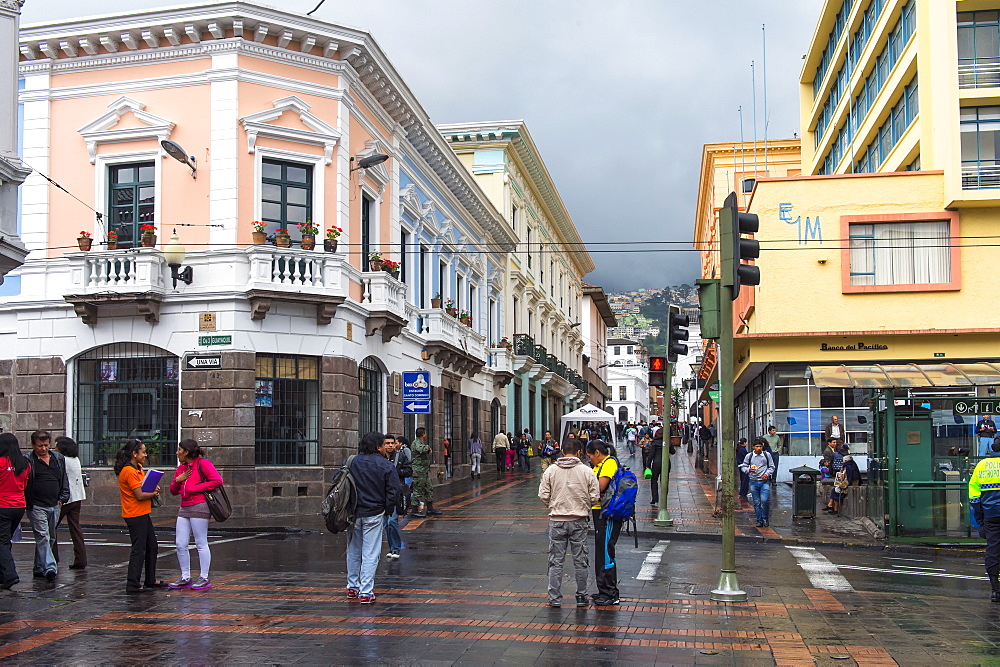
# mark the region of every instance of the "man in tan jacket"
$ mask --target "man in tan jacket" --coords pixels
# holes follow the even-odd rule
[[[588,533],[590,508],[600,501],[600,492],[597,478],[591,469],[580,461],[581,443],[576,439],[567,439],[562,446],[562,456],[542,474],[538,495],[549,509],[548,605],[552,607],[561,607],[561,588],[563,568],[567,547],[572,553],[576,579],[576,602],[578,607],[585,607],[590,603],[587,596],[588,584],[589,562],[586,542]]]

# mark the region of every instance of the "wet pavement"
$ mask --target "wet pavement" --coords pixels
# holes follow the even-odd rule
[[[771,528],[756,529],[750,505],[740,509],[738,552],[739,581],[750,596],[748,603],[720,604],[708,599],[719,573],[718,519],[713,519],[714,481],[696,474],[683,453],[676,456],[670,498],[674,528],[655,529],[647,482],[641,486],[639,536],[622,536],[617,549],[622,605],[609,608],[549,608],[546,604],[546,515],[536,496],[538,473],[485,473],[482,480],[459,480],[437,492],[441,517],[411,520],[404,525],[402,559],[381,561],[376,579],[377,603],[365,606],[345,599],[344,537],[323,533],[320,516],[256,520],[212,526],[212,590],[159,591],[138,597],[123,594],[128,542],[124,529],[88,529],[89,568],[62,572],[54,583],[31,579],[31,540],[14,545],[22,582],[12,592],[0,592],[0,659],[15,664],[169,663],[444,664],[844,664],[1000,664],[1000,605],[991,605],[980,560],[937,550],[921,556],[856,548],[850,540],[873,539],[851,533],[843,517],[821,517],[815,527],[794,526],[782,516],[790,488],[779,484]],[[157,517],[161,579],[177,576],[170,516]],[[568,575],[563,596],[573,590]]]

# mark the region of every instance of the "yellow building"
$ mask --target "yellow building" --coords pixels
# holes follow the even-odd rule
[[[946,389],[934,374],[950,365],[996,360],[1000,328],[988,282],[1000,197],[1000,4],[997,0],[828,0],[823,8],[801,72],[801,174],[758,176],[745,206],[760,218],[761,284],[734,303],[737,437],[761,435],[773,423],[786,444],[778,479],[789,479],[788,468],[803,463],[815,466],[823,450],[824,429],[836,414],[855,457],[864,471],[875,422],[867,388],[829,386],[817,381],[823,367],[884,365],[896,388],[895,399],[921,412],[928,422],[927,453],[919,465],[926,480],[939,472],[948,453],[968,449],[973,456],[981,445],[973,435],[976,417],[954,415],[951,401],[920,396],[987,394],[986,381],[956,380]],[[719,200],[742,184],[734,177],[720,191],[717,174],[703,163],[695,241],[710,241]],[[919,383],[896,376],[903,363],[921,366]],[[711,277],[714,259],[704,258],[703,275]]]

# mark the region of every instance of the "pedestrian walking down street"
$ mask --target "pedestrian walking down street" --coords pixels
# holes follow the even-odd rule
[[[531,447],[531,440],[526,428],[525,432],[520,436],[520,440],[517,446],[518,469],[523,472],[530,472],[529,450]]]
[[[413,501],[416,505],[416,509],[412,515],[416,517],[424,517],[428,515],[441,515],[440,511],[433,509],[433,488],[430,478],[431,455],[432,449],[426,441],[426,428],[418,427],[415,433],[415,438],[411,447],[413,474]]]
[[[600,490],[596,476],[580,460],[581,450],[579,441],[572,439],[564,443],[561,456],[543,472],[538,495],[549,511],[548,605],[554,607],[561,606],[561,589],[564,564],[567,549],[572,553],[576,582],[576,605],[581,608],[588,605],[587,593],[589,566],[586,542],[589,528],[588,518],[591,506],[600,502]]]
[[[165,586],[164,582],[156,579],[158,544],[151,519],[152,499],[160,494],[159,485],[152,492],[143,492],[141,488],[145,473],[144,468],[147,458],[146,447],[139,439],[131,439],[117,452],[114,468],[118,481],[123,518],[129,530],[131,545],[126,584],[126,594],[146,593]],[[144,569],[145,573],[144,583],[140,583]]]
[[[968,494],[975,518],[980,527],[979,534],[987,542],[984,563],[991,586],[991,602],[1000,604],[1000,457],[1000,441],[995,440],[990,447],[991,456],[977,463],[970,477],[968,485]]]
[[[179,463],[169,487],[171,495],[180,495],[180,506],[176,522],[175,545],[180,571],[180,579],[168,585],[172,589],[184,589],[201,590],[211,588],[210,577],[211,554],[207,534],[211,515],[204,493],[223,486],[223,479],[213,464],[205,458],[204,452],[197,442],[187,438],[179,443],[176,454]],[[198,554],[200,571],[199,577],[192,580],[189,544],[192,533]]]
[[[543,439],[539,444],[539,456],[542,473],[560,457],[560,450],[559,443],[554,440],[551,431],[546,430],[543,435]]]
[[[766,443],[765,450],[771,453],[775,468],[775,473],[772,477],[772,487],[776,484],[777,475],[779,468],[780,456],[784,453],[781,438],[777,433],[777,428],[773,425],[769,425],[767,431],[767,435],[762,436]]]
[[[592,512],[595,528],[595,568],[598,593],[592,596],[594,605],[616,605],[620,604],[617,573],[615,548],[622,528],[622,521],[605,518],[602,513],[602,503],[598,502],[592,505]],[[587,454],[599,485],[599,489],[602,495],[606,492],[614,475],[618,469],[618,461],[609,455],[610,448],[603,440],[592,440],[587,445]]]
[[[741,437],[738,442],[736,453],[736,464],[739,475],[738,485],[739,483],[738,497],[745,499],[750,494],[750,479],[748,474],[742,470],[742,464],[750,452],[746,438]]]
[[[769,525],[769,503],[771,487],[770,480],[774,473],[774,465],[770,454],[764,451],[765,441],[761,438],[756,438],[752,444],[752,452],[748,454],[740,466],[741,470],[748,474],[750,481],[750,489],[753,499],[757,523],[756,527],[765,527]]]
[[[505,469],[508,471],[512,471],[514,467],[516,456],[518,443],[514,438],[512,433],[508,431],[507,436],[509,444],[506,454],[505,461]]]
[[[495,436],[493,440],[493,449],[496,460],[496,469],[498,474],[505,472],[507,468],[506,463],[507,451],[510,445],[507,436],[504,432],[500,431]]]
[[[354,482],[356,502],[356,510],[354,522],[347,532],[348,546],[346,555],[347,567],[347,598],[364,604],[375,603],[374,578],[380,556],[383,525],[383,517],[394,512],[398,500],[399,486],[397,469],[388,461],[389,449],[395,441],[391,436],[386,437],[381,433],[373,432],[365,435],[361,441],[358,455],[352,459],[349,470]],[[418,428],[418,441],[422,437]]]
[[[406,459],[407,463],[405,467],[406,476],[402,479],[401,494],[401,500],[399,504],[401,517],[409,514],[411,507],[411,495],[413,478],[412,457],[409,440],[404,435],[396,438],[398,445],[397,451],[400,456]]]
[[[57,577],[56,549],[58,516],[61,505],[70,500],[70,489],[63,455],[50,449],[51,437],[49,431],[39,430],[31,434],[32,451],[28,456],[30,467],[29,484],[25,496],[29,520],[34,534],[35,542],[33,573],[35,578],[44,578],[51,582]]]
[[[87,567],[88,560],[85,541],[80,521],[82,503],[86,498],[86,490],[80,461],[78,457],[78,445],[73,439],[66,436],[62,436],[55,439],[55,444],[58,451],[64,458],[70,493],[69,501],[63,504],[60,509],[59,524],[65,518],[69,529],[74,551],[74,558],[73,563],[69,565],[69,569],[83,569]],[[58,542],[55,543],[54,550],[55,560],[59,563]]]
[[[12,433],[0,433],[0,589],[10,589],[19,582],[11,547],[12,537],[25,512],[25,489],[28,483],[30,472],[30,463],[20,450],[18,440]]]
[[[446,476],[448,478],[453,478],[452,457],[452,449],[451,440],[448,438],[443,438],[442,451]]]
[[[405,479],[412,475],[412,468],[411,455],[408,448],[404,448],[401,440],[386,433],[384,440],[387,455],[396,470],[400,488],[399,500],[394,507],[392,512],[385,515],[383,527],[389,549],[386,559],[398,559],[403,548],[399,526],[399,516],[404,513],[402,497],[406,488]]]
[[[649,454],[651,475],[650,479],[651,501],[650,505],[654,507],[659,507],[660,487],[660,481],[662,466],[662,455],[664,447],[663,438],[663,427],[653,430],[653,439],[649,446]]]
[[[471,475],[472,479],[481,478],[481,463],[483,455],[483,445],[482,441],[479,437],[477,432],[473,432],[468,442],[468,450],[470,455],[471,465]]]

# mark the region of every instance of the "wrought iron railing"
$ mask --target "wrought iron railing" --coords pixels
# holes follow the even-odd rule
[[[532,337],[527,334],[514,334],[514,351],[515,355],[530,356],[534,357],[534,353],[535,345]]]

